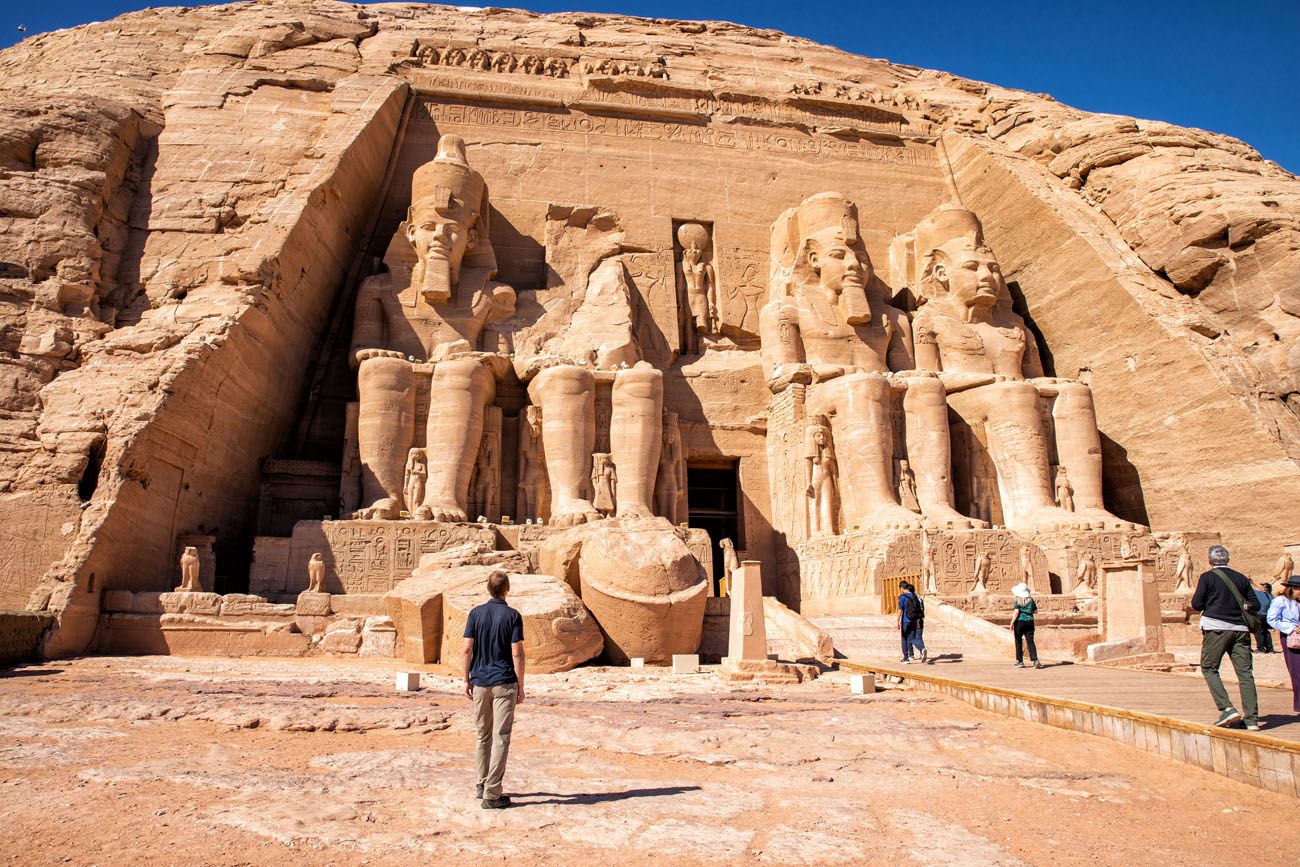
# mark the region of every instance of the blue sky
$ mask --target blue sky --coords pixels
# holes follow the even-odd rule
[[[540,12],[577,10],[689,19],[719,19],[784,31],[869,56],[953,72],[966,77],[1051,95],[1063,102],[1087,110],[1158,119],[1237,136],[1295,173],[1300,167],[1300,0],[1230,3],[1205,0],[1097,0],[1084,4],[939,0],[931,2],[768,0],[717,2],[670,0],[562,0],[534,0],[527,7]],[[58,0],[38,5],[0,0],[0,48],[25,36],[16,29],[23,23],[29,34],[107,18],[152,4],[119,0]]]

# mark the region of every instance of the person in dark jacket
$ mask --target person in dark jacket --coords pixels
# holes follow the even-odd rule
[[[1267,622],[1261,622],[1260,627],[1255,634],[1256,640],[1256,653],[1273,653],[1274,649],[1271,635]],[[1258,588],[1254,589],[1254,594],[1260,606],[1261,616],[1265,616],[1269,610],[1273,596],[1271,584],[1267,582],[1260,582]]]
[[[1220,714],[1214,725],[1226,726],[1244,717],[1232,704],[1231,698],[1221,679],[1220,668],[1223,656],[1228,654],[1238,678],[1246,729],[1254,731],[1259,730],[1257,694],[1252,671],[1251,637],[1244,612],[1259,614],[1259,605],[1247,576],[1228,568],[1229,552],[1222,545],[1214,545],[1207,551],[1211,570],[1200,575],[1190,606],[1201,614],[1202,645],[1201,664],[1202,672]]]
[[[901,635],[903,657],[901,663],[908,664],[912,662],[914,648],[922,664],[929,661],[923,638],[924,620],[924,607],[912,584],[908,582],[901,582],[898,603],[899,616],[898,623]]]

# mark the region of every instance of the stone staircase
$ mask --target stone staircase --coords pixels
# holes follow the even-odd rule
[[[809,617],[813,624],[824,630],[831,636],[837,656],[862,661],[897,663],[901,658],[901,645],[897,623],[897,615],[854,615]],[[931,659],[954,660],[959,657],[964,659],[997,658],[993,653],[965,633],[962,629],[927,618],[924,634],[924,641]]]

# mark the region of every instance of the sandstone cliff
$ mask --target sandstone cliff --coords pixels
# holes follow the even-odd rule
[[[279,453],[296,424],[318,351],[364,260],[415,92],[509,102],[491,82],[498,55],[559,89],[528,97],[576,111],[669,111],[719,135],[789,132],[827,142],[935,142],[965,204],[976,210],[1059,375],[1083,378],[1094,390],[1108,467],[1107,492],[1117,511],[1155,527],[1219,530],[1247,569],[1272,562],[1300,503],[1300,181],[1233,138],[1154,122],[1088,114],[1035,95],[848,54],[786,35],[727,24],[427,6],[270,0],[193,9],[158,9],[32,38],[0,54],[0,528],[0,607],[53,608],[62,618],[46,652],[76,652],[89,640],[103,589],[163,589],[173,577],[176,533],[211,532],[228,564],[246,557],[262,459]],[[441,76],[437,47],[451,44],[484,48]],[[883,277],[888,237],[863,226]],[[728,196],[764,195],[759,184]],[[763,407],[742,407],[736,425]]]

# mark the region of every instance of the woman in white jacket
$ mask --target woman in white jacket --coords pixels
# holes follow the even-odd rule
[[[1279,632],[1281,639],[1280,646],[1290,679],[1293,693],[1293,710],[1300,715],[1300,648],[1290,646],[1289,643],[1300,628],[1300,603],[1297,599],[1300,595],[1300,576],[1293,576],[1288,577],[1272,600],[1266,616],[1267,624]]]

